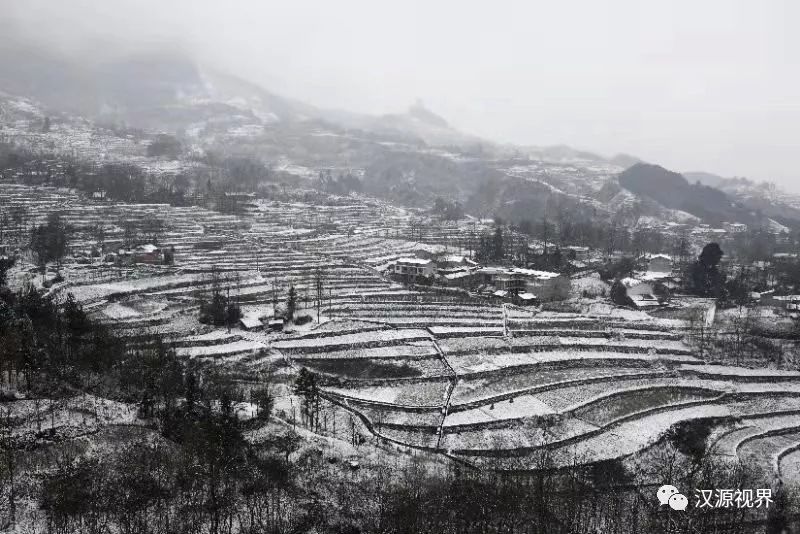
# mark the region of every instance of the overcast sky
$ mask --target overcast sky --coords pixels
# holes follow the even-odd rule
[[[83,50],[88,44],[93,51],[173,46],[189,49],[199,60],[260,83],[272,91],[320,106],[372,113],[402,112],[417,98],[462,130],[497,141],[536,145],[565,144],[609,155],[623,151],[679,171],[698,170],[770,180],[800,191],[800,60],[799,3],[792,0],[547,1],[339,0],[236,1],[186,0],[3,0],[0,10],[33,37],[49,39],[63,50]]]

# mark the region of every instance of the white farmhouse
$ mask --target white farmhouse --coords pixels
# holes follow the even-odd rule
[[[403,278],[410,278],[423,277],[428,278],[433,276],[435,272],[435,266],[432,260],[413,257],[399,258],[392,267],[392,273],[396,276]]]

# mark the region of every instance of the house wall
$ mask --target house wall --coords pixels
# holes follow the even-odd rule
[[[554,300],[562,296],[556,294],[561,290],[559,288],[568,282],[568,278],[561,276],[545,279],[528,280],[525,290],[535,295],[539,301],[546,302]]]
[[[429,277],[433,276],[434,272],[433,264],[424,265],[410,264],[395,264],[394,269],[394,274],[402,276],[422,276]]]
[[[650,295],[654,294],[654,289],[652,284],[646,283],[641,283],[634,286],[627,288],[627,295]]]
[[[520,292],[524,292],[526,289],[526,280],[522,277],[496,277],[494,285],[497,290],[502,290]]]
[[[654,258],[649,261],[648,266],[648,270],[652,272],[672,272],[672,263],[669,259],[665,258]]]

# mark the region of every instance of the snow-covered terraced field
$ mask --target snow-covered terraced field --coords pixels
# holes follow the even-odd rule
[[[429,328],[439,337],[462,337],[466,335],[504,335],[504,323],[503,308],[499,305],[491,305],[476,302],[472,304],[455,301],[440,300],[435,297],[430,297],[416,302],[404,299],[387,300],[382,302],[375,301],[361,302],[340,302],[327,308],[325,312],[327,316],[376,321],[398,327],[413,328]]]
[[[513,307],[498,308],[503,327],[496,330],[485,325],[444,326],[435,322],[442,313],[428,314],[430,307],[448,307],[452,316],[493,316],[493,305],[484,303],[414,303],[405,298],[392,304],[339,301],[337,320],[361,326],[383,323],[391,328],[338,336],[327,333],[315,339],[299,337],[275,345],[301,365],[324,361],[348,363],[318,369],[328,381],[325,394],[370,421],[373,432],[395,442],[448,453],[470,463],[511,470],[535,468],[539,451],[548,450],[558,465],[574,462],[589,463],[634,455],[657,443],[673,425],[698,418],[720,427],[716,449],[733,446],[733,455],[742,454],[739,439],[747,439],[759,421],[769,429],[763,414],[776,410],[787,412],[773,424],[780,430],[800,414],[800,373],[746,369],[709,365],[696,358],[683,340],[682,329],[656,319],[629,321],[576,314],[538,314]],[[395,319],[412,314],[432,322],[425,328],[404,328]],[[797,456],[787,439],[773,445],[789,465]],[[428,340],[407,342],[403,331],[413,338],[427,333]]]
[[[376,435],[398,443],[448,453],[470,463],[511,470],[536,468],[539,451],[551,451],[557,465],[588,463],[634,455],[657,443],[676,423],[701,419],[713,427],[713,450],[723,457],[762,460],[762,467],[800,476],[800,373],[706,365],[685,343],[686,323],[673,319],[662,319],[598,301],[581,313],[540,312],[443,289],[404,287],[385,278],[385,266],[402,256],[459,251],[489,227],[482,222],[439,222],[419,226],[416,213],[362,196],[339,197],[321,194],[293,201],[250,198],[236,214],[223,214],[205,208],[93,201],[74,191],[0,184],[0,205],[26,210],[27,223],[9,231],[8,242],[20,242],[52,212],[59,211],[73,230],[69,248],[85,252],[97,244],[96,227],[103,226],[103,254],[65,259],[64,279],[49,290],[59,298],[71,293],[93,316],[135,343],[157,333],[182,357],[234,366],[243,381],[266,359],[279,359],[297,369],[304,365],[319,375],[324,399],[356,414]],[[286,332],[217,328],[199,323],[199,307],[216,289],[243,306],[249,317],[272,318],[276,305],[284,305],[290,286],[296,290],[299,313],[313,319],[303,326],[289,324]],[[145,228],[156,219],[161,223],[147,240],[175,250],[174,265],[118,265],[104,262],[102,256],[127,244],[126,226]]]

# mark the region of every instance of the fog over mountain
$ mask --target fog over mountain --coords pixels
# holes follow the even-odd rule
[[[36,0],[4,2],[0,49],[6,76],[54,53],[88,70],[105,69],[110,61],[136,53],[162,56],[167,73],[173,55],[191,57],[198,65],[247,80],[274,94],[318,107],[372,115],[397,115],[418,99],[456,129],[491,141],[537,146],[563,144],[611,156],[621,152],[674,169],[700,170],[726,176],[745,176],[795,189],[800,139],[800,113],[795,96],[800,88],[797,68],[800,39],[788,26],[798,16],[798,6],[791,2],[676,2],[655,6],[629,1],[562,5],[550,2],[513,2],[501,10],[484,5],[455,2],[404,2],[389,6],[358,2],[235,3],[77,0],[72,3]],[[47,75],[69,77],[78,88],[86,71],[51,69]],[[86,81],[87,90],[75,96],[95,104],[101,89]],[[114,70],[104,73],[109,84],[114,84]]]
[[[496,141],[527,145],[567,144],[610,156],[622,152],[672,168],[698,170],[774,181],[790,189],[796,177],[800,116],[795,97],[800,86],[796,68],[800,44],[788,26],[799,10],[792,2],[679,2],[645,7],[630,0],[601,5],[589,1],[567,6],[541,2],[512,3],[502,10],[457,2],[406,2],[390,7],[353,2],[238,3],[129,1],[102,2],[83,0],[68,3],[38,0],[5,2],[1,42],[7,52],[10,40],[34,42],[92,65],[127,52],[187,53],[199,62],[254,82],[274,93],[326,108],[381,115],[401,111],[418,98],[458,129]]]

